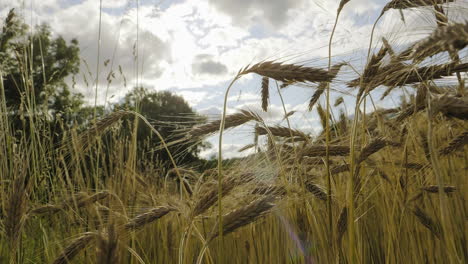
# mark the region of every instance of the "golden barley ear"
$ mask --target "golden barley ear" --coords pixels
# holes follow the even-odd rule
[[[301,65],[288,64],[284,64],[280,62],[264,61],[251,66],[248,66],[240,71],[239,75],[251,73],[255,73],[262,76],[271,78],[275,80],[280,81],[284,83],[297,82],[316,82],[331,81],[333,78],[333,76],[325,70]]]
[[[272,127],[262,127],[260,126],[255,128],[255,132],[259,135],[269,135],[268,131],[269,132],[274,136],[288,138],[298,137],[307,140],[311,138],[299,130],[290,129],[287,127],[276,126]]]
[[[113,223],[111,223],[108,228],[106,232],[99,234],[97,244],[97,263],[102,264],[111,264],[120,263],[120,259],[119,255],[118,246],[119,242],[117,229]]]
[[[430,57],[438,53],[446,51],[456,53],[460,50],[464,48],[468,45],[468,24],[456,23],[455,24],[446,26],[439,27],[428,37],[416,43],[412,48],[411,54],[408,56],[417,63],[423,61],[425,58]]]
[[[430,186],[425,186],[421,188],[423,190],[430,193],[439,193],[439,186],[437,185],[428,185]],[[443,192],[447,193],[451,193],[456,191],[458,189],[454,186],[442,186],[442,188]]]
[[[275,206],[274,202],[275,198],[274,196],[268,196],[261,199],[256,200],[245,206],[231,212],[224,216],[222,221],[223,223],[223,235],[226,235],[236,230],[241,227],[253,222],[259,217],[263,215],[267,212],[274,206]],[[207,240],[207,244],[219,235],[218,223],[214,226],[213,231]]]
[[[337,236],[337,243],[340,247],[342,239],[347,229],[348,219],[348,212],[347,207],[343,207],[340,213],[337,223],[337,231],[338,229]]]
[[[54,261],[53,264],[66,264],[70,263],[73,259],[78,254],[92,243],[94,243],[96,239],[98,236],[98,234],[94,232],[88,232],[83,234],[79,237],[72,241],[61,253]]]
[[[321,187],[309,180],[308,179],[305,183],[305,186],[307,190],[311,193],[317,198],[323,201],[327,201],[328,199],[328,195],[322,187]]]
[[[460,98],[446,94],[446,95],[439,96],[435,97],[432,101],[432,109],[433,113],[441,112],[448,117],[455,117],[464,120],[468,120],[468,97],[464,97]]]
[[[413,210],[413,214],[417,217],[418,221],[429,230],[438,238],[441,239],[442,231],[441,226],[432,219],[428,214],[423,211],[420,207],[416,206]]]
[[[253,120],[261,122],[261,117],[257,114],[251,111],[247,110],[240,110],[240,112],[238,113],[226,116],[225,121],[225,129],[236,127]],[[188,135],[193,138],[197,138],[208,135],[212,133],[217,132],[220,128],[221,120],[215,120],[200,126],[195,127],[188,132]]]
[[[302,149],[300,154],[301,156],[318,157],[322,157],[326,155],[326,146],[324,145],[315,145],[311,146],[307,146]],[[350,152],[350,147],[346,145],[330,145],[329,148],[329,155],[332,156],[345,156],[349,154]]]
[[[449,154],[454,152],[457,150],[462,149],[467,143],[468,145],[468,131],[465,131],[449,142],[448,146],[445,147],[439,150],[439,155],[449,155]]]
[[[128,223],[124,225],[124,229],[131,231],[137,230],[141,228],[145,225],[153,222],[161,218],[172,211],[175,211],[175,208],[168,206],[160,206],[151,209],[143,213],[142,213],[131,219],[130,219]]]
[[[312,110],[314,105],[316,104],[320,97],[323,93],[328,85],[329,85],[329,82],[322,82],[318,85],[317,89],[311,98],[309,104],[308,108],[310,112]],[[337,64],[332,66],[329,72],[329,74],[333,77],[331,78],[335,78],[342,66],[346,65],[348,63],[339,63]]]
[[[12,253],[16,252],[19,240],[22,234],[24,223],[26,219],[27,197],[26,189],[23,176],[20,176],[12,181],[12,186],[10,186],[10,191],[8,192],[7,201],[5,208],[6,217],[3,220],[3,226],[6,238],[9,244],[10,250]]]
[[[393,0],[388,3],[384,7],[381,13],[381,16],[387,11],[391,9],[404,9],[415,8],[419,7],[436,5],[443,4],[449,2],[454,2],[454,0]]]

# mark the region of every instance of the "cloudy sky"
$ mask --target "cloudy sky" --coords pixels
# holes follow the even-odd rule
[[[4,17],[10,8],[16,7],[28,24],[49,23],[54,35],[60,35],[69,40],[76,37],[79,41],[82,59],[80,75],[76,77],[77,82],[76,90],[84,95],[89,103],[94,103],[95,85],[91,82],[98,80],[98,103],[117,102],[135,85],[142,85],[151,90],[169,90],[184,97],[194,109],[213,118],[219,118],[225,91],[229,82],[241,67],[266,59],[275,59],[318,67],[327,67],[328,39],[333,25],[339,0],[139,0],[103,0],[100,13],[100,0],[2,0],[0,4],[0,16]],[[334,61],[347,61],[359,69],[363,63],[372,25],[387,1],[381,0],[351,0],[343,10],[333,44]],[[381,36],[385,36],[393,45],[397,46],[428,35],[435,25],[429,9],[404,11],[405,22],[398,11],[389,11],[379,23],[376,30],[376,47]],[[297,111],[291,120],[294,127],[313,133],[321,129],[315,112],[305,112],[310,96],[314,93],[314,86],[306,87],[291,87],[283,90],[287,111]],[[260,77],[247,75],[235,84],[228,98],[228,112],[232,113],[241,108],[260,110]],[[230,133],[223,149],[227,156],[233,156],[240,147],[251,142],[253,127],[245,126]],[[272,124],[278,124],[283,117],[283,109],[276,91],[272,89],[270,111],[262,115]],[[332,97],[345,96],[352,105],[352,97],[348,96],[351,91],[344,87],[338,86]],[[388,107],[398,102],[398,95],[394,96],[383,102],[377,102],[378,107]],[[466,11],[457,10],[450,14],[454,19],[466,17]],[[343,76],[351,76],[354,72],[350,67],[346,67],[339,73]],[[466,6],[466,1],[457,0],[452,6]],[[207,157],[216,152],[214,148],[203,153]],[[106,80],[111,72],[115,73],[111,83]],[[101,29],[100,42],[97,40]]]

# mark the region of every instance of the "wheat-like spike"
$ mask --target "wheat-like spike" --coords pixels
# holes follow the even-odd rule
[[[242,152],[255,147],[256,145],[252,143],[253,144],[248,144],[239,149],[238,152]]]
[[[343,165],[338,165],[331,168],[331,173],[332,175],[335,174],[341,173],[347,171],[351,170],[350,169],[350,165],[348,164],[341,164]]]
[[[436,237],[440,239],[441,237],[441,227],[428,215],[420,208],[417,205],[413,210],[414,215],[415,215],[421,224],[423,225],[433,233]]]
[[[262,106],[262,110],[266,112],[268,107],[269,95],[269,78],[267,77],[262,77],[261,86],[261,92]]]
[[[327,201],[328,199],[328,195],[324,190],[323,188],[313,183],[309,180],[307,181],[305,181],[305,186],[307,190],[311,193],[317,198],[323,201]]]
[[[404,163],[400,164],[403,168],[419,170],[423,169],[425,166],[423,164],[417,163]]]
[[[320,105],[322,104],[318,104],[317,107],[317,112],[319,116],[322,127],[322,130],[325,131],[326,129],[327,115],[325,109]]]
[[[265,186],[263,185],[259,185],[261,186],[256,186],[251,192],[251,194],[258,195],[272,195],[279,196],[284,195],[286,194],[286,190],[284,187],[280,186],[270,185]]]
[[[214,186],[202,195],[197,201],[192,211],[192,216],[194,217],[202,214],[212,206],[218,201],[218,186]],[[225,197],[236,185],[239,181],[233,177],[229,177],[224,179],[222,185],[221,184],[222,190],[222,197]],[[250,180],[252,178],[247,176],[246,180]]]
[[[146,212],[139,215],[133,218],[126,224],[124,226],[126,230],[135,230],[139,229],[145,225],[155,221],[159,219],[167,214],[172,211],[175,211],[175,208],[168,206],[160,206],[151,209]]]
[[[446,15],[444,10],[441,6],[435,5],[434,6],[434,12],[438,28],[448,26],[448,22],[449,22],[447,15]]]
[[[255,120],[260,122],[261,118],[255,113],[247,110],[242,110],[238,113],[226,116],[225,121],[225,129],[226,129],[238,126],[250,121]],[[220,127],[221,120],[215,120],[208,123],[194,128],[187,133],[192,137],[196,137],[205,136],[218,131]]]
[[[391,90],[395,87],[417,83],[430,80],[439,79],[443,77],[450,76],[455,73],[468,71],[468,63],[456,64],[458,63],[449,63],[445,64],[421,67],[417,68],[411,65],[406,65],[398,62],[379,68],[378,67],[368,79],[364,74],[363,76],[365,85],[367,85],[368,92],[380,85],[384,85],[389,87],[382,97],[383,98],[389,94]],[[347,83],[348,87],[355,87],[359,85],[361,79],[357,78]],[[364,88],[360,87],[362,91]]]
[[[410,57],[416,62],[421,62],[426,58],[434,55],[441,52],[446,51],[455,52],[462,49],[468,45],[468,24],[455,23],[455,24],[447,26],[438,27],[430,36],[423,40],[418,42],[413,48]]]
[[[340,213],[337,223],[337,231],[338,229],[337,238],[337,244],[340,245],[343,237],[347,229],[347,224],[348,212],[347,207],[343,207]]]
[[[341,0],[339,4],[339,6],[337,10],[337,13],[340,13],[344,7],[350,0]]]
[[[286,113],[284,117],[283,116],[283,120],[285,120],[297,112],[295,111],[291,111],[287,113]]]
[[[279,81],[286,83],[291,82],[316,82],[331,81],[333,78],[333,76],[323,69],[319,69],[300,65],[289,64],[285,64],[278,62],[268,61],[264,61],[251,66],[247,66],[245,69],[241,70],[240,75],[251,73],[255,73],[265,77],[268,77],[273,79]]]
[[[468,63],[459,64],[451,63],[446,64],[421,67],[417,68],[409,67],[404,67],[400,69],[393,67],[393,69],[387,71],[383,71],[376,76],[375,82],[371,87],[377,87],[378,85],[395,86],[401,86],[420,82],[429,80],[438,79],[443,77],[450,76],[454,73],[460,72],[464,72],[468,70]]]
[[[391,9],[404,9],[420,7],[427,6],[436,5],[455,1],[453,0],[393,0],[386,4],[381,13],[381,16],[387,11]]]
[[[361,85],[357,95],[357,99],[359,100],[366,90],[366,88],[369,93],[374,87],[370,85],[373,79],[378,72],[381,65],[382,61],[386,54],[388,50],[384,45],[377,53],[373,55],[369,61],[364,69],[362,76],[348,83],[348,86],[353,87],[357,87],[355,86]]]
[[[13,26],[15,18],[17,17],[14,8],[11,8],[9,11],[5,20],[4,25],[2,29],[2,36],[0,39],[0,52],[5,52],[9,40],[15,35]]]
[[[428,185],[430,186],[425,186],[421,188],[423,190],[430,193],[438,193],[439,191],[439,186],[437,185]],[[443,186],[442,188],[445,193],[451,193],[457,190],[458,189],[454,186]]]
[[[341,97],[341,96],[337,98],[334,103],[334,107],[336,107],[342,104],[343,102],[344,104],[344,100],[343,97]]]
[[[299,137],[305,139],[309,139],[309,136],[298,130],[290,129],[287,127],[276,126],[274,127],[266,127],[268,128],[260,127],[256,127],[255,129],[259,136],[260,135],[268,135],[268,131],[270,131],[273,136],[283,137],[287,138],[292,137]]]
[[[88,232],[83,234],[72,242],[71,244],[66,247],[58,257],[54,260],[53,264],[68,264],[79,252],[87,247],[94,240],[98,237],[98,234],[94,232]]]
[[[108,230],[102,234],[98,235],[97,248],[97,263],[102,264],[110,264],[119,263],[118,240],[118,234],[114,224],[110,224]]]
[[[7,198],[7,202],[5,208],[6,216],[3,220],[3,227],[8,243],[9,241],[10,250],[15,253],[17,242],[21,234],[26,217],[27,197],[25,188],[24,177],[20,176],[13,180],[11,188]]]
[[[468,97],[456,98],[458,97],[447,95],[437,96],[432,100],[432,109],[433,113],[441,112],[445,115],[449,117],[454,117],[465,120],[468,120]]]
[[[325,90],[328,84],[328,82],[322,82],[318,85],[317,89],[311,98],[310,102],[309,103],[309,111],[311,111],[318,100]],[[334,79],[342,67],[342,66],[346,65],[346,63],[339,63],[337,64],[332,66],[329,73]]]
[[[261,199],[256,200],[245,206],[231,212],[224,216],[222,221],[223,225],[223,235],[226,235],[236,230],[237,229],[255,221],[259,216],[263,215],[274,206],[273,201],[274,203],[275,197],[273,196],[268,196]],[[207,240],[207,243],[211,241],[219,235],[218,224],[216,224],[211,234]]]
[[[357,160],[357,164],[359,164],[363,161],[365,160],[371,155],[377,152],[386,146],[392,146],[396,147],[401,145],[398,143],[389,141],[383,138],[377,138],[373,140],[370,143],[364,147],[359,156]]]
[[[439,155],[447,155],[457,150],[462,148],[464,145],[468,144],[468,131],[465,131],[452,140],[447,146],[439,150]]]
[[[33,209],[28,213],[37,215],[46,214],[51,214],[56,213],[68,207],[72,207],[76,204],[76,208],[80,208],[106,198],[110,196],[110,193],[106,191],[102,191],[89,196],[85,193],[79,193],[75,195],[71,198],[67,200],[60,204],[54,205],[47,205],[41,206]]]
[[[426,108],[426,103],[427,89],[422,85],[420,85],[419,87],[418,85],[418,89],[416,97],[414,104],[410,105],[401,111],[401,113],[396,117],[396,121],[399,122],[403,121],[403,120],[412,115]]]
[[[128,111],[116,111],[110,114],[99,120],[93,125],[81,133],[78,139],[78,146],[85,150],[89,147],[89,143],[104,132],[111,126],[120,120],[125,116],[132,113]],[[60,147],[64,149],[64,146]]]
[[[318,157],[325,156],[326,152],[326,146],[324,145],[317,145],[313,146],[308,146],[302,149],[301,152],[301,156]],[[331,145],[329,147],[329,154],[332,156],[344,156],[349,154],[350,150],[349,146]]]

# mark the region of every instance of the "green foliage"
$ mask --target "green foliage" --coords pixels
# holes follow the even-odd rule
[[[79,51],[78,42],[75,38],[68,43],[60,36],[53,38],[52,33],[49,26],[44,24],[37,27],[32,34],[28,31],[28,26],[22,23],[12,9],[5,20],[1,35],[0,46],[1,71],[4,78],[4,89],[7,107],[14,109],[25,107],[33,109],[40,105],[46,110],[50,107],[54,112],[66,112],[70,108],[76,110],[83,104],[81,96],[72,94],[65,82],[65,78],[79,71]]]
[[[168,91],[154,92],[149,92],[147,89],[139,87],[134,89],[126,95],[122,103],[115,106],[116,109],[124,109],[137,111],[147,118],[163,137],[166,142],[182,141],[180,143],[168,147],[179,163],[188,163],[197,161],[200,150],[206,147],[206,143],[200,142],[191,142],[182,139],[185,137],[185,131],[202,122],[204,118],[195,113],[185,100],[180,96],[175,95]],[[165,150],[158,149],[161,145],[160,139],[156,136],[146,124],[138,121],[137,138],[138,151],[141,155],[140,160],[149,160],[153,161],[158,159],[165,161],[169,159]],[[133,117],[129,117],[124,123],[123,130],[126,135],[130,136],[133,131],[133,126],[135,122]]]

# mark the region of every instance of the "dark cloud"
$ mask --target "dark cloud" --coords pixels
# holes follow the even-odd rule
[[[212,56],[210,55],[204,54],[200,54],[195,57],[194,62],[192,65],[192,70],[194,74],[198,74],[221,75],[226,74],[228,70],[226,66],[222,63],[213,61]]]
[[[229,0],[209,0],[217,9],[231,16],[234,22],[244,24],[249,22],[249,20],[255,20],[259,19],[275,27],[279,27],[284,25],[288,17],[288,11],[297,8],[302,4],[303,0],[272,0],[268,1],[262,0],[239,0],[235,1]]]

